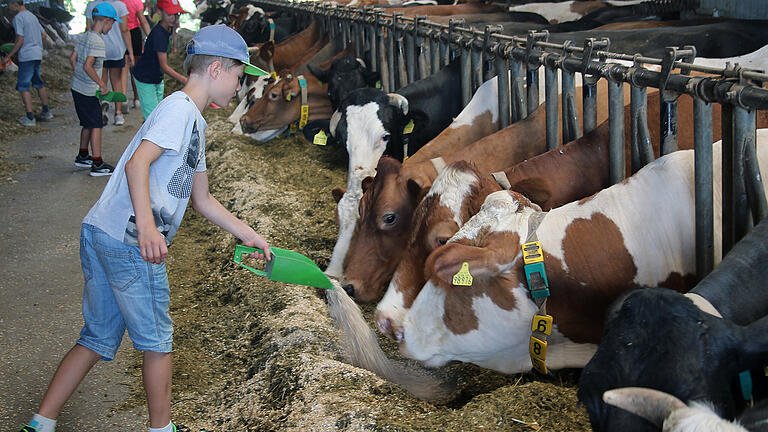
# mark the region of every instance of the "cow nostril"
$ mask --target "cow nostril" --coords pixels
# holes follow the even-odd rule
[[[387,334],[391,333],[392,325],[391,320],[388,318],[381,318],[376,320],[377,327],[381,333],[386,335]]]
[[[354,285],[352,284],[346,284],[342,286],[344,290],[348,295],[349,297],[354,298]]]
[[[404,341],[404,332],[402,328],[398,328],[394,330],[394,332],[395,340],[399,343],[403,343]]]

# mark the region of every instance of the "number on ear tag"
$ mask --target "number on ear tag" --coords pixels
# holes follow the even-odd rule
[[[547,335],[551,334],[553,319],[552,315],[540,315],[536,314],[532,321],[532,332],[540,332]]]
[[[304,126],[306,126],[308,119],[308,114],[309,106],[307,105],[302,105],[301,108],[300,115],[299,128],[303,129]]]
[[[325,146],[327,142],[327,136],[323,130],[321,130],[314,136],[313,140],[313,144],[323,146]]]
[[[543,361],[546,360],[547,346],[547,342],[541,340],[531,335],[530,340],[529,351],[532,359],[534,358],[539,359]]]
[[[545,376],[548,373],[546,365],[546,361],[538,359],[535,358],[531,358],[532,364],[534,369]]]
[[[463,262],[459,271],[453,276],[452,280],[452,284],[456,286],[472,286],[473,278],[469,272],[468,262]]]
[[[405,126],[403,132],[403,134],[409,134],[413,132],[415,125],[413,120],[411,119]]]

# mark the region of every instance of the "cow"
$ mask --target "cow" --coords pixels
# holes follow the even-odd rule
[[[372,172],[381,156],[385,153],[399,159],[413,153],[443,130],[462,109],[460,97],[459,62],[454,61],[430,77],[412,83],[394,93],[387,94],[378,89],[365,88],[352,91],[327,123],[305,127],[304,134],[311,139],[321,130],[347,149],[349,157],[349,173],[356,171]],[[341,277],[341,265],[358,212],[359,197],[362,193],[361,184],[351,182],[348,176],[347,192],[340,199],[337,208],[340,226],[339,235],[330,263],[326,271],[330,276]]]
[[[587,198],[541,214],[524,196],[512,191],[498,191],[489,195],[478,213],[463,226],[447,243],[430,254],[425,265],[428,280],[404,318],[402,331],[395,334],[402,355],[422,362],[429,367],[441,366],[452,360],[468,362],[504,373],[527,372],[532,366],[528,351],[532,318],[538,307],[528,296],[520,248],[535,233],[541,244],[550,292],[546,312],[555,318],[547,352],[547,368],[583,367],[592,356],[603,332],[603,318],[609,305],[624,292],[639,286],[659,286],[685,293],[695,282],[693,150],[685,150],[668,154],[645,167],[629,179]],[[714,194],[715,260],[720,259],[720,196]],[[470,286],[454,286],[451,279],[464,266],[474,279]],[[720,146],[718,142],[714,147],[714,190],[720,190]],[[768,156],[760,151],[760,166],[766,167]]]
[[[244,133],[255,133],[261,131],[271,131],[284,128],[293,123],[299,122],[302,103],[301,98],[301,90],[299,80],[292,75],[288,74],[275,80],[265,88],[263,97],[257,99],[240,120],[241,127]],[[329,118],[333,112],[328,95],[327,85],[320,83],[314,76],[309,75],[305,77],[309,120]]]
[[[764,400],[749,408],[733,422],[724,419],[717,414],[709,401],[693,402],[688,406],[679,399],[667,393],[652,389],[635,387],[627,387],[604,392],[603,398],[606,403],[626,410],[644,418],[664,432],[764,432],[768,431],[768,400]],[[763,333],[768,330],[763,324]]]
[[[317,21],[313,21],[307,28],[291,36],[278,44],[271,41],[249,48],[251,63],[267,71],[278,71],[286,69],[290,70],[298,62],[311,50],[319,51],[325,44],[318,46],[318,42],[323,38]]]
[[[426,193],[438,173],[437,168],[429,158],[422,156],[415,162],[408,161],[392,175],[373,178],[372,187],[364,195],[377,194],[364,200],[367,210],[361,211],[366,215],[357,221],[343,264],[342,285],[357,301],[375,301],[383,293],[398,262],[407,240],[407,233],[400,234],[398,242],[383,239],[398,231],[379,229],[379,218],[388,213],[393,213],[397,218],[399,224],[410,226],[414,208],[407,193],[410,189],[405,186],[414,183]],[[447,164],[461,160],[472,160],[482,172],[487,173],[502,170],[544,152],[546,148],[545,105],[542,104],[526,118],[481,139],[465,147],[461,146],[453,147],[451,152],[443,152],[445,142],[439,144],[431,143],[423,149],[432,157],[438,157]],[[606,103],[598,103],[598,122],[607,119]],[[603,88],[598,91],[598,99],[606,99],[605,83],[601,81],[597,84]],[[576,99],[577,114],[581,112],[581,99]],[[387,271],[378,271],[374,274],[368,271],[373,266]],[[386,244],[394,247],[395,243],[401,247],[382,249]]]
[[[351,91],[356,89],[368,87],[375,87],[380,78],[379,73],[369,70],[361,59],[350,55],[334,60],[330,68],[313,67],[311,64],[307,66],[309,71],[313,75],[320,81],[327,84],[328,96],[330,100],[332,108],[336,110],[344,98],[348,96]]]
[[[768,275],[768,221],[763,220],[726,255],[720,265],[692,290],[684,295],[661,289],[646,289],[628,293],[613,304],[607,314],[604,334],[598,351],[581,373],[578,396],[588,410],[595,431],[630,430],[657,430],[637,417],[603,404],[602,396],[605,391],[620,387],[647,387],[666,392],[683,401],[705,400],[713,404],[720,414],[732,419],[743,408],[744,400],[737,386],[732,385],[741,371],[755,368],[761,372],[768,358],[768,344],[765,336],[768,322],[768,295],[763,288]],[[762,385],[754,388],[763,398],[768,388],[764,375]],[[768,130],[759,130],[758,140],[768,139]],[[754,344],[762,344],[759,351]]]
[[[237,14],[230,15],[230,18],[233,22],[233,26],[241,35],[249,46],[273,40],[278,44],[286,39],[292,34],[298,31],[296,18],[293,16],[289,16],[282,18],[274,18],[267,17],[263,10],[252,5],[247,5],[240,8]]]

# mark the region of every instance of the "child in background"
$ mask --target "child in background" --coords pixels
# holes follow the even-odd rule
[[[150,26],[144,13],[145,9],[144,3],[140,0],[123,0],[129,12],[126,20],[130,35],[132,48],[134,56],[134,65],[138,62],[143,51],[144,38],[142,34],[149,35],[150,31]],[[139,108],[138,93],[135,84],[132,78],[132,71],[130,79],[134,97],[132,108]],[[126,68],[123,73],[127,75],[131,68]]]
[[[170,39],[180,13],[187,13],[181,7],[177,0],[158,0],[157,5],[158,12],[161,18],[149,34],[144,46],[144,54],[132,70],[143,116],[145,120],[163,98],[164,91],[163,72],[167,74],[183,84],[187,81],[185,77],[172,69],[168,63],[167,53]]]
[[[104,163],[102,157],[102,110],[98,99],[95,95],[98,89],[103,95],[109,93],[106,84],[102,79],[101,75],[105,53],[105,43],[100,35],[108,33],[115,22],[120,20],[114,7],[110,4],[105,2],[94,7],[92,12],[93,22],[91,29],[81,36],[70,58],[74,71],[71,83],[71,90],[76,111],[82,127],[79,152],[75,159],[75,166],[91,168],[90,175],[95,176],[111,175],[114,169],[111,165]],[[92,157],[88,152],[89,143],[93,153]]]
[[[14,13],[13,24],[16,35],[16,41],[14,46],[7,56],[9,59],[18,52],[18,67],[16,88],[20,93],[27,113],[18,119],[19,123],[25,126],[35,126],[36,122],[32,106],[31,87],[38,89],[38,94],[42,103],[42,109],[38,117],[42,120],[48,120],[53,118],[48,105],[47,92],[40,75],[40,68],[43,52],[42,39],[46,36],[37,18],[25,8],[23,0],[10,0],[8,4],[10,10]]]

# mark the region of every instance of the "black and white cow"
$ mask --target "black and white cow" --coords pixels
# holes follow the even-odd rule
[[[338,202],[337,211],[339,222],[339,234],[327,272],[330,276],[341,277],[341,262],[346,254],[354,227],[359,214],[358,207],[362,192],[362,183],[364,179],[375,175],[375,168],[381,156],[385,154],[401,160],[406,156],[415,152],[445,129],[462,110],[460,74],[458,59],[442,68],[438,73],[412,83],[393,93],[388,94],[378,89],[366,88],[353,91],[344,99],[329,121],[313,121],[304,128],[304,134],[311,142],[319,130],[346,148],[349,156],[347,190]]]
[[[354,90],[369,87],[375,87],[377,82],[380,78],[380,73],[372,71],[368,69],[363,61],[352,56],[345,56],[345,57],[334,60],[329,69],[325,69],[307,64],[307,67],[312,74],[322,82],[328,84],[328,95],[330,99],[332,108],[335,110],[339,108],[342,100],[348,96]]]
[[[761,373],[752,373],[754,396],[759,399],[768,396],[763,368],[768,362],[768,293],[765,289],[765,282],[768,278],[768,222],[764,221],[733,248],[716,269],[687,294],[681,294],[665,289],[654,288],[634,291],[616,301],[608,312],[604,334],[597,352],[581,373],[578,396],[589,412],[594,431],[655,431],[657,427],[637,416],[603,403],[603,393],[612,389],[626,387],[647,387],[668,393],[684,402],[703,401],[711,404],[722,417],[733,418],[744,408],[744,401],[736,377],[742,371],[752,369]]]
[[[271,33],[270,22],[274,25],[274,39],[275,43],[279,43],[283,41],[293,34],[300,30],[297,25],[297,19],[293,16],[288,16],[276,18],[271,18],[266,15],[263,10],[252,5],[246,5],[248,13],[243,22],[237,30],[244,39],[248,46],[252,46],[269,41]]]

